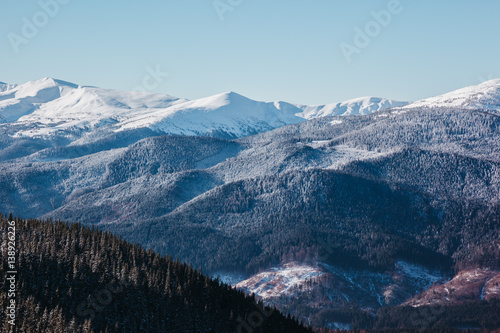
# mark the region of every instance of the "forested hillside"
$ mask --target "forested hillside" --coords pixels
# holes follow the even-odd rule
[[[138,246],[126,242],[110,233],[84,227],[78,224],[57,223],[16,219],[17,249],[17,317],[16,322],[17,332],[227,332],[244,331],[250,327],[255,332],[312,332],[293,319],[287,318],[273,308],[265,307],[253,298],[233,289],[217,280],[208,277],[192,267]],[[5,257],[7,221],[6,217],[1,217],[1,234],[2,264],[0,268],[0,275],[5,277],[8,270]],[[0,307],[6,310],[8,300],[5,283],[3,279],[0,291]],[[2,311],[0,318],[2,332],[15,332],[7,321],[6,312]]]

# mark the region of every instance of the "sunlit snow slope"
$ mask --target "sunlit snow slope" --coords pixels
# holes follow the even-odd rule
[[[466,87],[452,92],[418,101],[405,106],[405,108],[428,107],[448,107],[466,109],[472,109],[488,111],[498,114],[500,114],[500,79],[494,79],[478,85]]]

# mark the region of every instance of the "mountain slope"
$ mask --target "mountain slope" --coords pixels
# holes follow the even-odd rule
[[[251,322],[254,332],[311,332],[295,320],[287,318],[276,310],[268,307],[216,280],[208,278],[199,271],[170,257],[164,257],[135,245],[130,244],[110,234],[72,224],[56,223],[16,219],[17,241],[24,246],[18,248],[18,259],[22,266],[17,275],[18,283],[16,302],[17,308],[16,325],[24,331],[49,332],[224,332],[246,331]],[[2,332],[13,332],[4,310],[0,315]],[[0,304],[7,309],[9,299],[5,287],[0,290]],[[6,228],[1,228],[1,248],[7,248]],[[2,275],[7,276],[7,265],[5,259],[0,268]],[[2,225],[7,225],[7,220],[1,216]]]
[[[488,269],[476,269],[463,271],[458,274],[451,280],[444,284],[436,284],[421,294],[405,302],[403,305],[410,305],[416,307],[426,305],[443,305],[468,301],[473,300],[492,300],[496,299],[500,300],[500,271],[496,271]]]
[[[164,237],[170,237],[159,230],[148,235],[149,231],[168,227],[166,221],[177,227],[184,218],[202,212],[195,220],[206,221],[196,227],[215,231],[206,234],[218,239],[234,228],[233,222],[248,223],[262,220],[276,208],[275,203],[282,202],[280,223],[285,223],[302,203],[315,210],[326,203],[323,197],[334,185],[335,174],[347,174],[354,189],[366,183],[355,179],[364,179],[383,186],[385,193],[392,186],[398,187],[397,200],[406,197],[405,191],[412,191],[414,197],[428,203],[422,205],[415,203],[415,209],[449,215],[451,221],[455,219],[446,202],[471,202],[484,208],[499,203],[500,117],[473,111],[415,109],[404,113],[389,111],[363,117],[343,117],[341,123],[332,124],[332,118],[321,118],[235,141],[195,137],[162,136],[145,139],[127,147],[70,159],[40,161],[40,152],[17,162],[0,164],[2,210],[33,217],[42,216],[95,223],[147,242],[161,252],[167,249]],[[361,218],[367,212],[353,207],[372,207],[378,223],[382,223],[381,217],[391,213],[393,222],[404,219],[393,215],[395,211],[386,211],[385,204],[373,205],[367,191],[354,192],[349,202],[354,216]],[[427,240],[419,239],[425,246],[463,258],[471,251],[433,236]],[[188,250],[198,254],[185,253],[180,257],[200,264],[209,262],[195,249],[190,247],[169,252]],[[234,196],[235,206],[227,211],[225,195]],[[263,193],[259,183],[271,183],[273,191]],[[423,225],[429,227],[437,221],[435,217],[422,221]],[[345,194],[332,192],[333,197],[345,200]],[[239,202],[248,202],[249,216]],[[250,264],[248,259],[241,259],[238,266]],[[347,221],[347,216],[339,216],[338,224]],[[472,238],[468,241],[479,245],[480,238]],[[283,192],[279,188],[290,188],[292,193]],[[311,174],[323,181],[311,181]],[[140,231],[136,226],[138,220],[142,221]],[[329,202],[331,209],[335,209],[335,202]],[[186,230],[194,227],[187,223]],[[461,172],[449,172],[457,168]],[[297,179],[290,185],[289,179]],[[325,189],[316,192],[312,188]],[[318,224],[323,216],[318,215]],[[206,205],[207,211],[200,211]],[[452,232],[460,234],[460,229]]]
[[[492,112],[496,114],[500,114],[500,79],[494,79],[478,85],[464,88],[438,96],[414,102],[406,106],[406,108],[429,107],[442,107],[466,109],[474,109]]]
[[[290,104],[282,103],[271,103],[257,102],[233,92],[230,92],[183,103],[170,108],[166,110],[162,110],[146,117],[138,117],[124,123],[122,129],[127,129],[147,126],[165,133],[171,134],[194,135],[206,135],[228,137],[241,137],[268,131],[283,126],[303,121],[303,119],[294,115],[301,111]]]
[[[10,135],[31,137],[35,136],[50,137],[59,133],[71,138],[79,138],[91,130],[95,131],[102,127],[112,129],[114,125],[135,116],[153,113],[156,109],[165,108],[184,101],[167,95],[144,93],[130,93],[113,90],[79,86],[74,84],[59,80],[46,78],[22,84],[10,86],[10,88],[0,93],[0,114],[6,123],[15,126]]]

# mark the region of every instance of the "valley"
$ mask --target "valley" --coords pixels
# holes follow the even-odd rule
[[[459,307],[468,302],[484,302],[486,316],[499,298],[498,285],[500,262],[500,79],[415,103],[398,102],[377,98],[365,98],[322,106],[307,106],[278,102],[257,102],[232,92],[192,101],[148,93],[131,93],[80,86],[53,79],[44,79],[19,85],[0,85],[0,132],[0,211],[22,217],[80,222],[118,235],[133,243],[202,268],[206,272],[312,326],[349,329],[391,327],[398,311],[436,306]],[[449,322],[456,320],[450,311]]]

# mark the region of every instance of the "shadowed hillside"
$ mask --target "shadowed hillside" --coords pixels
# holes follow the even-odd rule
[[[254,326],[252,332],[312,332],[290,317],[286,318],[276,310],[266,307],[240,292],[217,280],[211,279],[195,269],[169,257],[165,257],[126,242],[108,233],[83,227],[79,224],[55,223],[17,219],[16,224],[18,259],[17,290],[17,331],[30,332],[226,332],[245,331],[244,327]],[[1,217],[2,250],[6,248],[7,219]],[[2,332],[14,332],[8,322],[4,310],[0,316]],[[0,306],[6,310],[8,300],[6,286],[2,285],[0,296]],[[2,260],[0,275],[5,276],[8,269],[6,260]]]

